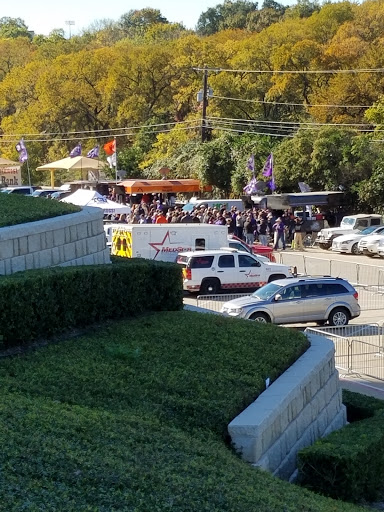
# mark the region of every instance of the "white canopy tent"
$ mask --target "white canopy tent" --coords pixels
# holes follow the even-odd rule
[[[89,158],[84,156],[79,156],[75,157],[69,157],[53,162],[37,167],[36,170],[42,171],[49,170],[51,173],[51,187],[54,188],[54,174],[55,170],[80,170],[83,174],[90,170],[96,171],[100,171],[103,167],[104,163],[96,159]]]
[[[63,202],[69,203],[80,206],[89,206],[101,208],[104,210],[104,214],[129,214],[131,210],[130,206],[118,203],[110,200],[106,198],[96,191],[95,190],[79,189],[77,191],[61,200]]]

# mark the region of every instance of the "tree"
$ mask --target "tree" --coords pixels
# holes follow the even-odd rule
[[[28,29],[24,21],[20,18],[2,17],[0,20],[0,38],[11,38],[26,37],[32,40],[32,33]]]
[[[210,8],[201,14],[198,20],[196,31],[201,35],[211,35],[221,30],[232,29],[244,29],[247,25],[248,16],[257,9],[259,3],[246,0],[238,0],[234,1],[228,0],[224,0],[224,4],[218,4],[215,8]]]
[[[130,38],[138,38],[143,37],[149,28],[156,24],[160,23],[164,24],[168,23],[168,20],[162,16],[160,10],[149,8],[145,8],[140,10],[131,10],[127,13],[122,15],[119,21],[119,26],[125,35]]]

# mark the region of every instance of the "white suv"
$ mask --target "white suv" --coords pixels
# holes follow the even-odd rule
[[[179,253],[177,263],[183,267],[183,289],[190,292],[199,292],[203,294],[216,294],[222,289],[254,289],[272,281],[293,276],[289,266],[267,262],[256,255],[252,255],[235,249],[223,248],[219,250],[194,251]]]

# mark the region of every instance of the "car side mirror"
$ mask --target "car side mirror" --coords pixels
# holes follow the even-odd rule
[[[280,301],[282,298],[281,294],[276,294],[274,300],[276,301]]]

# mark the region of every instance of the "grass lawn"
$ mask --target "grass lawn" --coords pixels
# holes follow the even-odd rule
[[[227,437],[227,424],[264,389],[265,377],[275,380],[308,346],[304,335],[288,329],[225,318],[220,316],[181,311],[151,314],[129,320],[111,323],[84,336],[43,347],[33,352],[0,360],[0,441],[0,511],[30,511],[112,512],[116,511],[267,512],[353,511],[362,510],[352,505],[318,496],[298,487],[279,480],[246,464],[231,450]]]

